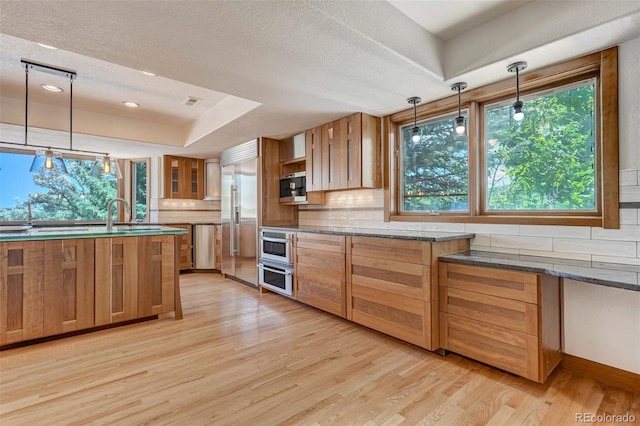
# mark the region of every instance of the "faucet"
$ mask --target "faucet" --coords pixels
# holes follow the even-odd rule
[[[107,207],[106,232],[112,232],[112,208],[113,204],[119,201],[122,202],[128,214],[131,215],[131,210],[129,204],[125,199],[121,198],[113,198],[108,202]]]

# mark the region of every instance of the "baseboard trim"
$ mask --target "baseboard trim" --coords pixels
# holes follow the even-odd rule
[[[567,354],[564,354],[559,367],[572,373],[593,378],[605,384],[635,393],[640,393],[640,375],[596,362]]]

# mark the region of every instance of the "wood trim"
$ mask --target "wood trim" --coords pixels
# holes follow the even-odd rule
[[[393,127],[389,116],[384,116],[381,121],[382,143],[382,179],[384,211],[384,222],[390,222],[390,212],[394,209],[395,211],[395,204],[391,201],[392,192],[390,189],[395,181],[393,173],[396,168],[391,166],[391,162],[394,157],[391,150],[395,139],[395,133],[391,131],[392,127]]]
[[[619,156],[618,123],[618,50],[616,46],[601,52],[601,72],[600,79],[601,101],[601,162],[601,167],[603,223],[604,228],[616,229],[620,228],[619,217]]]
[[[418,214],[401,214],[390,214],[390,221],[407,222],[428,222],[451,223],[474,223],[497,224],[555,225],[574,226],[585,226],[600,227],[602,224],[602,219],[598,217],[547,217],[505,216],[465,216],[443,215],[430,216]]]
[[[183,311],[181,302],[180,285],[179,267],[180,249],[180,240],[179,235],[174,235],[174,301],[174,308],[175,312],[174,319],[177,320],[183,320]]]
[[[612,386],[635,393],[640,393],[640,375],[610,366],[568,354],[564,354],[563,358],[560,364],[560,368],[580,376],[590,377],[608,385]]]

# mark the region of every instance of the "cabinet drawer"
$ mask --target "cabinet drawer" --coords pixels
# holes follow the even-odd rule
[[[367,237],[351,237],[351,255],[389,260],[428,265],[430,264],[431,250],[431,244],[427,242]]]
[[[533,304],[462,290],[456,288],[440,287],[440,310],[446,312],[467,318],[499,326],[534,336],[538,336],[538,306]]]
[[[324,234],[306,233],[296,233],[296,247],[299,248],[313,249],[317,250],[341,253],[345,252],[345,236]]]
[[[296,284],[296,299],[307,304],[342,317],[346,317],[345,272],[345,262],[343,254],[298,248],[296,254],[295,276]]]
[[[537,337],[529,335],[505,328],[477,321],[451,314],[440,313],[440,329],[441,343],[444,348],[479,361],[486,363],[529,379],[540,382],[538,363],[538,341]]]
[[[537,303],[538,276],[535,274],[499,269],[447,263],[441,263],[439,281],[441,285],[453,288],[531,303]]]
[[[384,333],[431,350],[431,307],[429,302],[386,292],[358,285],[352,284],[351,288],[350,313],[350,318],[355,322]]]
[[[426,301],[430,301],[430,268],[419,264],[403,262],[398,261],[352,255],[350,267],[350,280],[352,284],[358,285],[404,296],[420,299]]]

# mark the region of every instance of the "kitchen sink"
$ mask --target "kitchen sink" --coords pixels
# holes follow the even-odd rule
[[[3,225],[5,226],[0,226],[0,233],[26,233],[31,229],[31,225]]]
[[[53,227],[49,228],[38,228],[34,229],[38,234],[47,233],[57,233],[74,232],[87,231],[91,228],[83,227]]]

